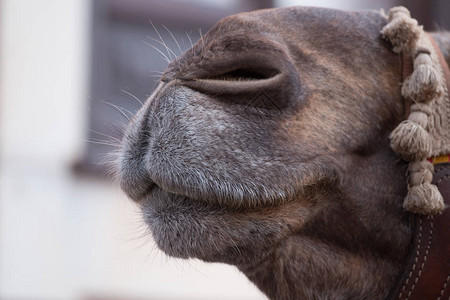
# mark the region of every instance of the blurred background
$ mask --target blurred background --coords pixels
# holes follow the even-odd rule
[[[0,0],[0,299],[80,299],[84,300],[129,299],[264,299],[263,295],[241,274],[233,267],[220,264],[207,264],[195,260],[185,261],[169,258],[158,250],[146,233],[138,210],[105,175],[105,168],[100,163],[112,148],[109,144],[120,138],[120,129],[151,93],[160,73],[171,59],[187,49],[220,18],[233,13],[261,8],[297,5],[321,6],[352,10],[389,8],[401,4],[406,5],[427,29],[450,28],[450,2],[446,0],[421,1],[417,0],[297,0],[228,1],[220,0]]]

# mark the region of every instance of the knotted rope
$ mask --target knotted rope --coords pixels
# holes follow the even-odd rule
[[[404,200],[403,208],[408,211],[419,214],[432,215],[442,212],[445,208],[442,196],[435,185],[431,184],[434,168],[427,158],[438,156],[450,153],[450,128],[449,124],[450,116],[450,103],[447,89],[442,69],[432,44],[425,32],[415,19],[411,18],[410,13],[405,7],[394,7],[389,12],[387,25],[381,31],[382,35],[392,43],[394,52],[413,59],[414,68],[412,73],[403,82],[401,92],[403,97],[413,102],[408,118],[399,124],[390,135],[391,147],[400,157],[409,162],[408,194]]]

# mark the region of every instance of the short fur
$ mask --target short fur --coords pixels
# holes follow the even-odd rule
[[[327,9],[297,7],[263,10],[224,18],[190,50],[170,64],[157,89],[134,118],[123,141],[119,170],[123,190],[142,207],[144,217],[158,246],[171,256],[234,264],[271,299],[385,299],[399,274],[409,249],[411,233],[402,205],[406,192],[405,173],[408,165],[399,159],[389,147],[389,133],[406,117],[400,89],[401,75],[400,57],[392,51],[392,45],[381,38],[380,31],[387,21],[379,12],[349,12]],[[449,39],[446,33],[438,42],[449,51]]]

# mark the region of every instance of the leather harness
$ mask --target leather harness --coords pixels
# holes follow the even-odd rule
[[[444,163],[436,164],[432,183],[437,186],[444,199],[446,208],[442,214],[434,216],[421,215],[417,214],[409,214],[410,222],[413,233],[412,239],[412,243],[409,256],[401,274],[388,299],[411,300],[450,300],[450,211],[450,163]],[[443,69],[448,91],[450,92],[450,70],[439,48],[433,38],[428,35],[438,55],[441,67]],[[413,66],[411,57],[402,56],[402,71],[404,79],[412,73]],[[407,115],[412,100],[406,99]]]

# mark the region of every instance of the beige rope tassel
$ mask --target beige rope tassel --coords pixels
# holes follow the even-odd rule
[[[408,10],[404,7],[394,7],[389,11],[388,24],[380,31],[384,37],[390,40],[394,47],[395,52],[412,57],[414,61],[414,72],[403,82],[401,92],[404,98],[411,99],[414,103],[411,107],[411,111],[408,119],[399,124],[397,128],[390,135],[392,149],[405,160],[409,161],[409,168],[408,193],[404,201],[403,207],[407,210],[414,213],[433,215],[442,212],[444,208],[443,198],[436,186],[431,184],[434,170],[433,165],[425,159],[433,155],[433,139],[430,133],[430,121],[433,110],[430,104],[443,96],[446,90],[441,70],[436,68],[439,64],[432,55],[433,47],[425,34],[423,27],[418,25],[417,21],[411,18]]]

